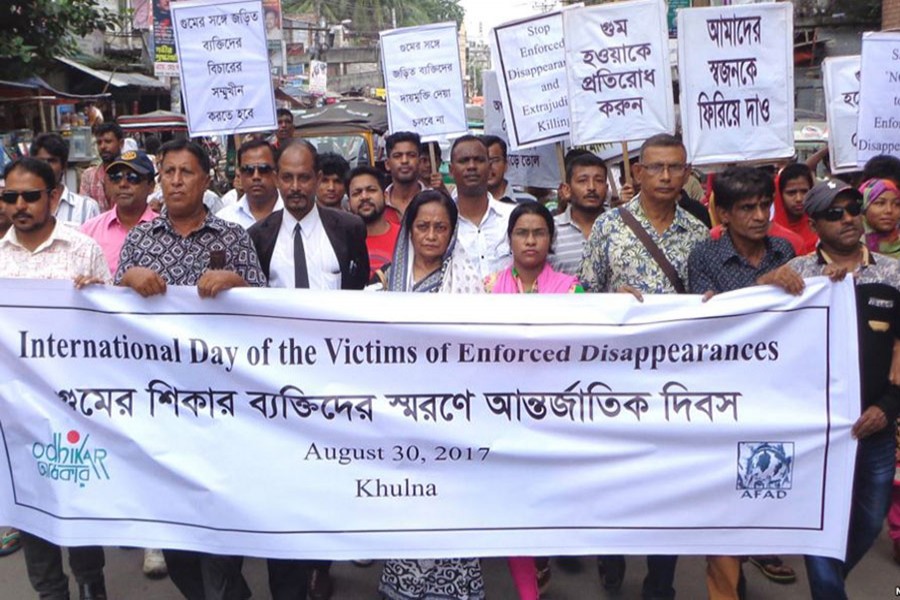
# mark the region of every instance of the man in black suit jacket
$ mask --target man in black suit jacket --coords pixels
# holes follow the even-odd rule
[[[297,287],[315,289],[362,289],[368,281],[369,265],[365,223],[358,216],[317,205],[315,196],[321,176],[316,149],[306,141],[296,139],[282,148],[277,159],[277,183],[285,208],[274,212],[254,225],[248,230],[270,287]],[[309,587],[313,600],[328,598],[331,594],[331,581],[328,571],[330,562],[268,559],[269,587],[273,600],[306,600]],[[310,586],[310,572],[314,580]]]
[[[365,223],[358,217],[346,212],[316,206],[315,194],[321,174],[318,167],[318,156],[314,147],[306,141],[296,140],[281,150],[277,163],[277,182],[285,207],[253,225],[248,232],[255,246],[262,267],[272,287],[308,287],[312,289],[361,289],[367,284],[369,268]],[[295,256],[305,256],[306,269],[295,262]]]

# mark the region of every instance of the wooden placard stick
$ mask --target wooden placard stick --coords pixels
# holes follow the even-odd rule
[[[633,187],[632,182],[632,177],[630,169],[630,163],[628,147],[627,142],[622,142],[623,164],[623,169],[625,177],[625,183],[629,186]]]

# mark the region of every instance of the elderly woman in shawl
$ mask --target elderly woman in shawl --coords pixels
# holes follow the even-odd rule
[[[389,291],[420,292],[478,293],[482,291],[478,274],[473,262],[456,243],[456,227],[458,219],[458,212],[455,204],[447,194],[439,190],[429,189],[419,193],[413,198],[404,215],[392,262],[376,273],[376,279],[380,281],[382,288]]]
[[[455,203],[443,191],[425,190],[415,196],[405,212],[392,263],[375,276],[380,278],[386,290],[404,292],[478,293],[483,291],[480,278],[473,264],[455,243],[458,214]],[[476,558],[423,560],[407,559],[392,559],[385,562],[379,587],[382,597],[391,600],[484,600],[484,587],[480,563]]]
[[[897,187],[892,181],[885,179],[869,179],[860,186],[859,190],[863,195],[864,239],[869,250],[894,257],[900,259],[900,234],[898,234],[898,222],[900,222],[900,194]]]

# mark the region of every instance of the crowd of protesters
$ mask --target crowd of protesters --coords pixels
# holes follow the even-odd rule
[[[680,138],[662,133],[645,141],[631,170],[633,181],[612,195],[608,164],[589,152],[577,149],[568,154],[556,211],[507,181],[507,147],[501,138],[466,135],[452,142],[448,183],[439,175],[440,146],[423,143],[415,132],[395,132],[385,138],[385,171],[366,165],[352,167],[339,155],[318,152],[309,142],[294,138],[290,111],[279,111],[279,128],[273,139],[250,135],[238,148],[234,193],[221,198],[209,190],[212,165],[202,145],[179,139],[155,148],[127,149],[122,130],[112,122],[94,127],[101,163],[83,172],[78,194],[64,185],[69,146],[61,136],[49,132],[35,137],[29,154],[6,167],[0,209],[0,277],[71,279],[78,285],[121,285],[145,297],[164,294],[168,286],[195,286],[202,298],[241,286],[459,294],[629,293],[639,301],[652,294],[716,294],[756,285],[776,285],[791,294],[803,293],[805,276],[853,277],[856,284],[862,391],[861,417],[852,430],[859,442],[846,559],[804,557],[813,599],[845,599],[844,578],[873,544],[887,516],[896,559],[900,563],[900,493],[894,491],[895,424],[900,408],[900,324],[896,307],[900,297],[900,159],[884,155],[870,160],[863,171],[818,180],[808,165],[794,161],[769,167],[730,165],[698,186]],[[478,600],[486,595],[478,558],[415,560],[386,560],[377,592],[389,600]],[[148,576],[168,576],[186,599],[229,600],[250,597],[239,556],[148,548],[143,569]],[[2,537],[1,555],[23,548],[30,582],[42,599],[70,598],[59,546],[28,533],[9,530]],[[336,597],[329,561],[268,560],[269,592],[275,600]],[[102,547],[69,548],[69,562],[82,600],[107,599]],[[743,556],[708,556],[707,589],[712,600],[744,597]],[[520,600],[538,600],[551,575],[549,558],[510,557],[507,564]],[[676,556],[648,556],[642,598],[674,599]],[[598,557],[601,584],[610,592],[621,588],[625,567],[624,556]],[[771,580],[790,584],[797,575],[777,556],[748,557]],[[580,568],[577,559],[557,557],[558,569]]]

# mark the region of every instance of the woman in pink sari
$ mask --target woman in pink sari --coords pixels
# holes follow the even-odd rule
[[[554,271],[547,262],[554,236],[554,220],[548,209],[539,202],[526,202],[517,206],[510,215],[507,232],[513,257],[513,265],[487,277],[484,283],[486,293],[581,293],[583,289],[576,277]],[[520,600],[538,600],[540,595],[540,583],[545,583],[549,577],[549,563],[544,560],[540,579],[534,557],[509,557],[508,562],[510,571],[516,586]]]

